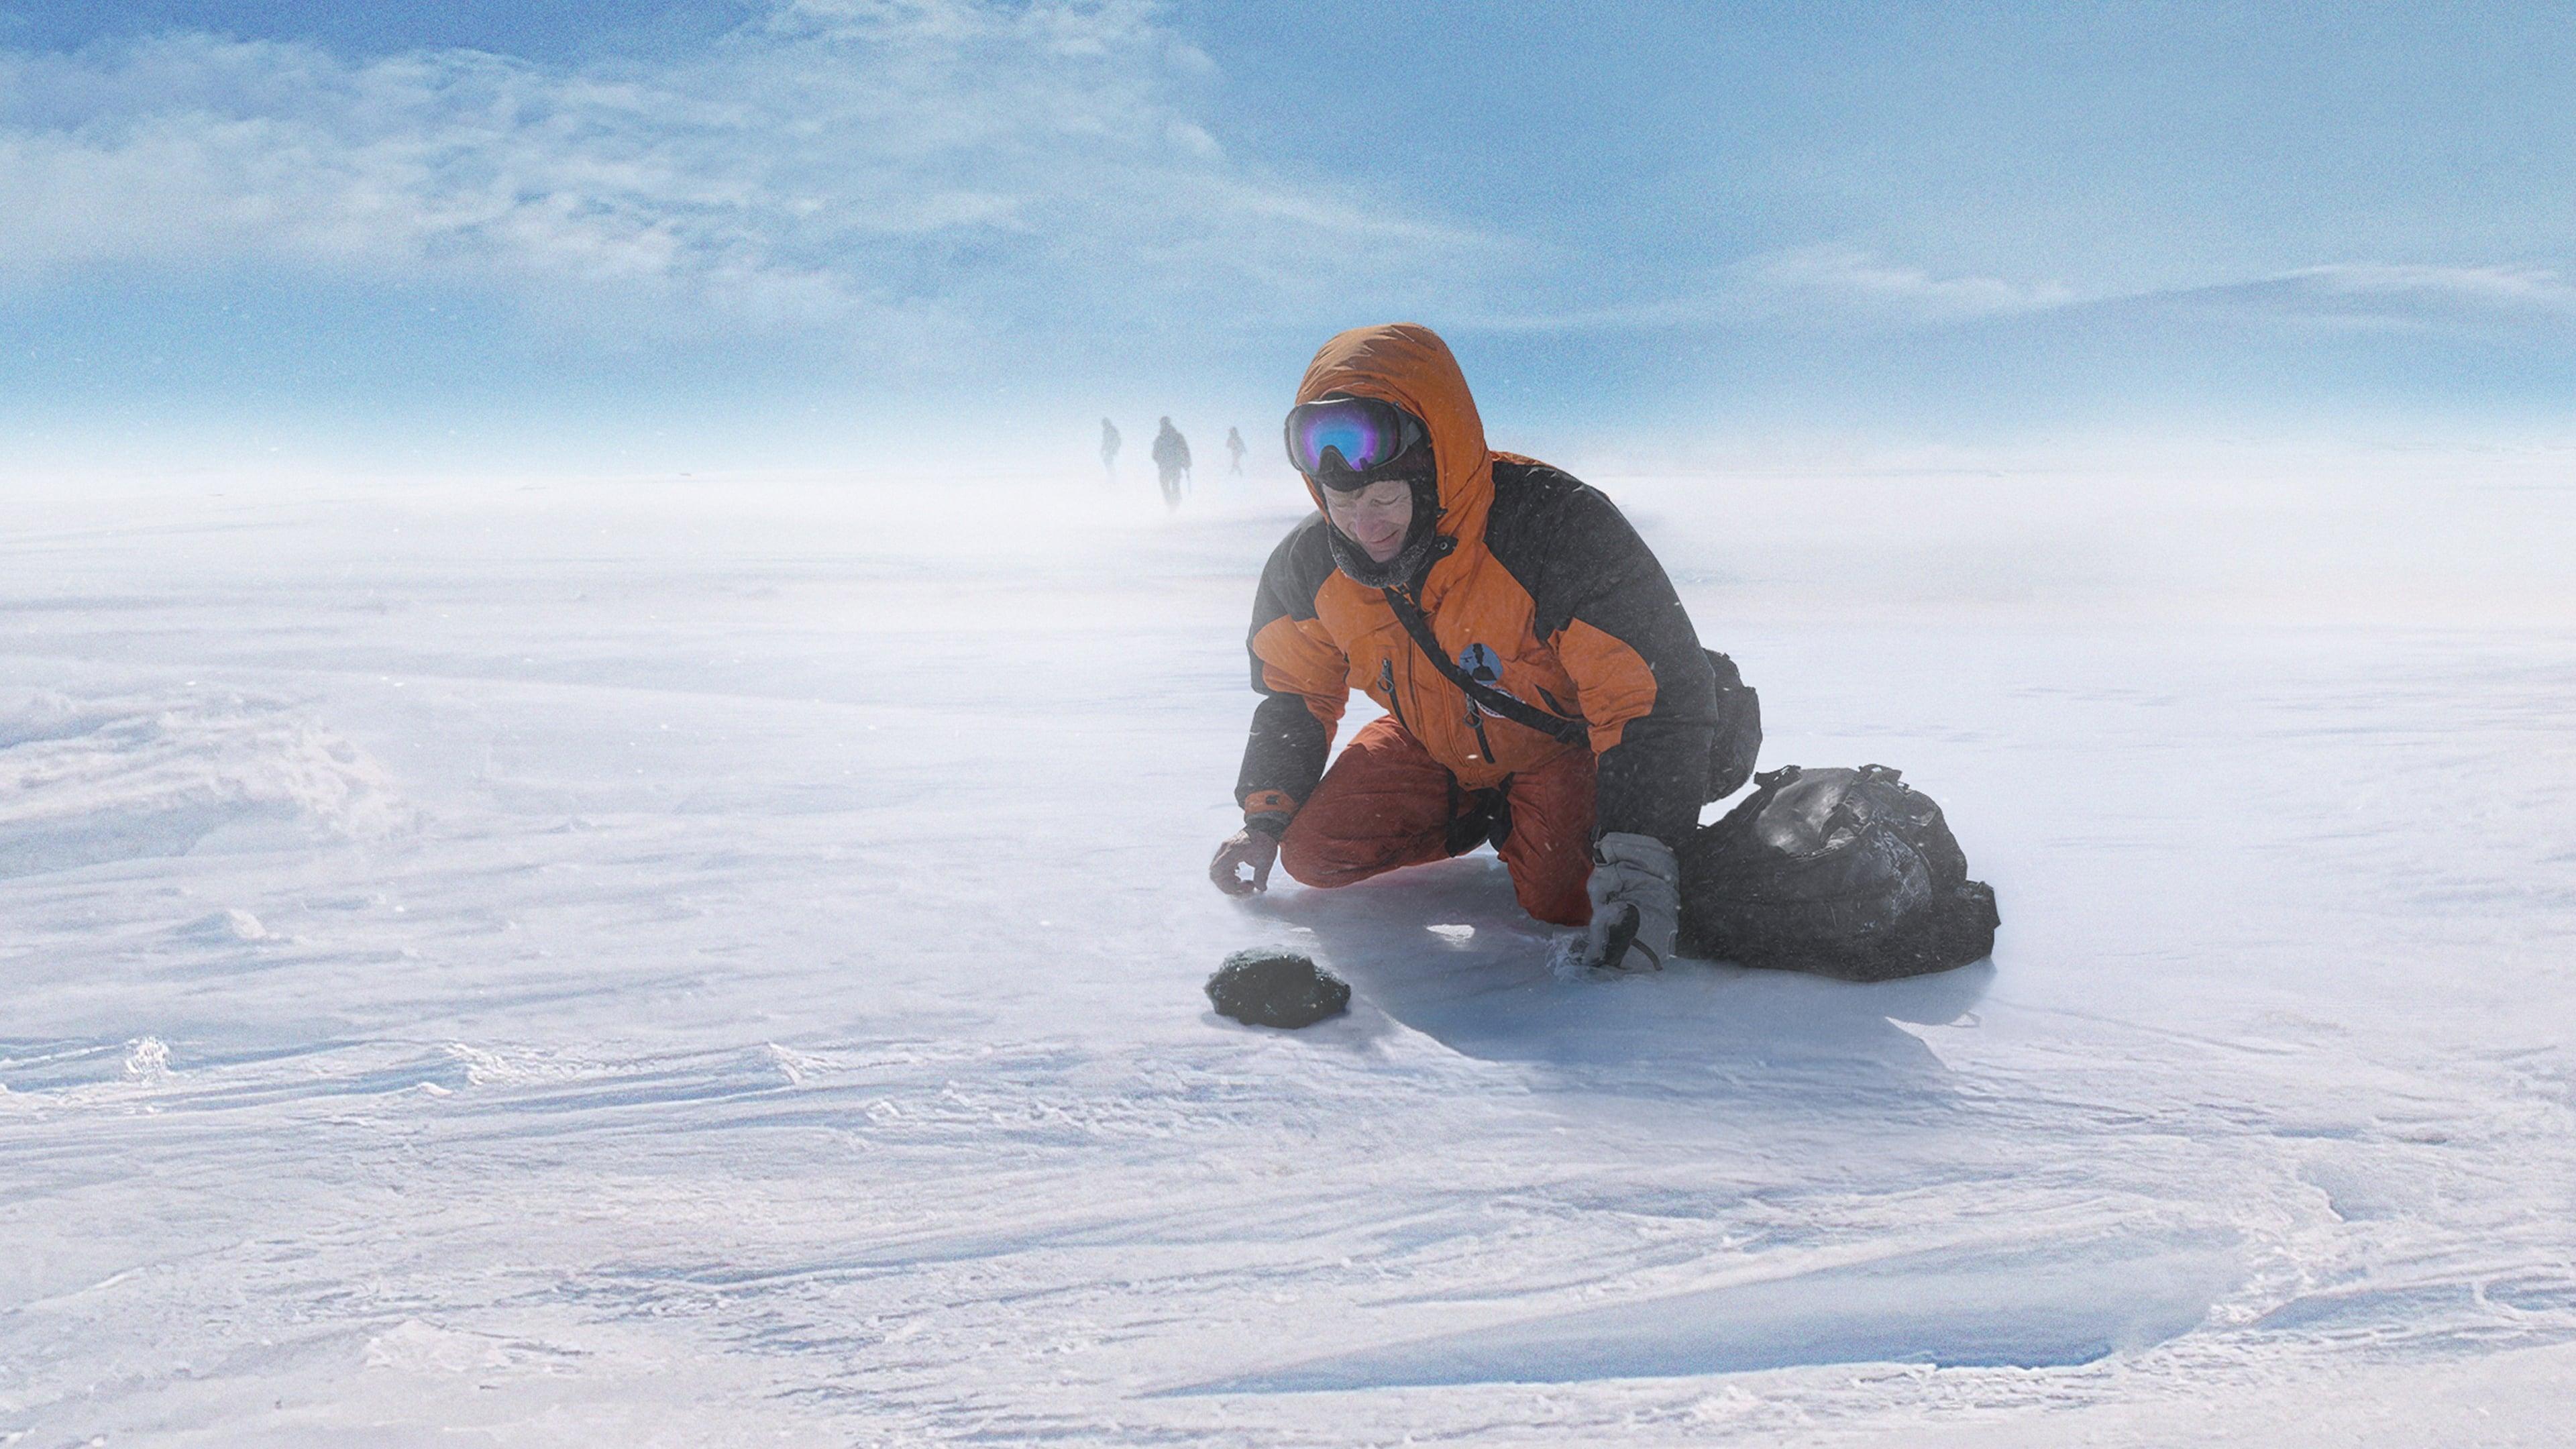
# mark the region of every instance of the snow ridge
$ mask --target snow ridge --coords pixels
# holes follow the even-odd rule
[[[349,742],[296,715],[286,702],[235,694],[140,695],[78,701],[50,690],[0,693],[0,878],[45,874],[113,861],[187,854],[220,832],[267,829],[306,839],[378,838],[404,828],[414,819],[381,770]]]

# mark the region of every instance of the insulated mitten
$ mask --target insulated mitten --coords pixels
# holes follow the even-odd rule
[[[1679,920],[1679,867],[1674,851],[1658,839],[1641,834],[1613,833],[1604,835],[1595,846],[1595,865],[1586,885],[1592,906],[1592,919],[1582,958],[1593,969],[1658,970],[1674,954]]]

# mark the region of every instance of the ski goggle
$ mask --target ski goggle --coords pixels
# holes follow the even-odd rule
[[[1428,438],[1422,423],[1411,414],[1391,404],[1372,398],[1342,397],[1301,404],[1290,410],[1284,427],[1291,464],[1301,473],[1315,477],[1332,471],[1366,475],[1404,457]]]

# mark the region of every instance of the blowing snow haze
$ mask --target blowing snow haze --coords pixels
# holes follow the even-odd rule
[[[2227,1443],[2369,1449],[2564,1443],[2576,1357],[2576,737],[2576,14],[2566,7],[1566,5],[390,0],[0,0],[0,1445],[838,1443],[2109,1446]],[[2003,920],[1987,960],[1870,985],[1692,957],[1652,850],[1610,860],[1513,777],[1543,764],[1599,824],[1602,710],[1506,768],[1486,733],[1617,676],[1635,740],[1677,679],[1623,639],[1687,622],[1761,693],[1760,769],[1890,766],[1938,807]],[[1320,542],[1298,599],[1262,581],[1316,511],[1282,447],[1285,409],[1327,337],[1405,319],[1451,342],[1489,443],[1566,471],[1469,466],[1406,504],[1520,530],[1397,543],[1485,573],[1458,671],[1512,696],[1468,709],[1393,636],[1319,748],[1371,591]],[[1323,770],[1410,731],[1384,698],[1487,768],[1469,815],[1425,752],[1414,866],[1327,889],[1285,844],[1303,781],[1237,794],[1259,710]],[[1676,947],[1661,971],[1588,971],[1458,824],[1561,871]],[[1311,968],[1295,1032],[1220,1017],[1204,985],[1237,952]],[[1316,414],[1408,437],[1390,373]],[[1315,690],[1256,694],[1246,626]],[[1212,847],[1259,872],[1285,850],[1265,893],[1219,894]],[[1585,615],[1615,572],[1638,604],[1630,636]],[[1444,372],[1446,452],[1478,455]],[[1533,674],[1581,622],[1590,664]],[[1348,841],[1394,816],[1355,792]],[[1196,466],[1155,466],[1163,417]]]
[[[2323,430],[2378,438],[2561,430],[2576,383],[2576,21],[2560,6],[2410,9],[1989,6],[1886,12],[1642,4],[1602,21],[1575,7],[1096,5],[798,0],[624,8],[588,4],[339,6],[159,0],[0,10],[0,405],[21,432],[71,451],[184,436],[256,456],[283,441],[341,456],[549,462],[839,458],[858,442],[955,450],[957,432],[1050,448],[1101,409],[1269,414],[1315,338],[1361,320],[1414,316],[1454,339],[1497,423],[1557,440],[1669,451],[1719,436],[1979,441],[2094,429]]]

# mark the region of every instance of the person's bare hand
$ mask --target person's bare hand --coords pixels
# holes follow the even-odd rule
[[[1268,832],[1247,827],[1227,838],[1218,848],[1211,863],[1210,876],[1219,889],[1230,895],[1243,896],[1264,891],[1279,848],[1278,838]],[[1247,866],[1251,873],[1248,880],[1241,873]]]

